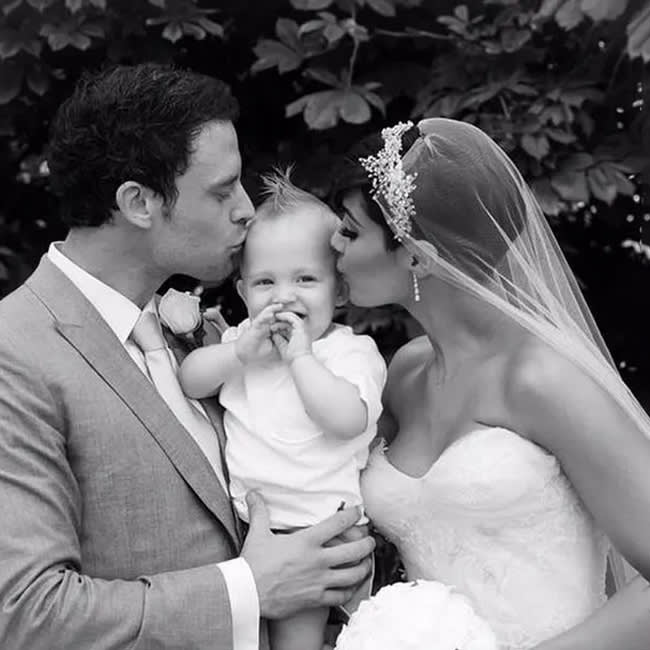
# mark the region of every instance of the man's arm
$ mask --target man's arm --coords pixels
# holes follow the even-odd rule
[[[54,648],[92,648],[96,650],[131,650],[135,648],[232,648],[232,634],[228,592],[222,575],[216,564],[125,580],[98,579],[84,574],[80,555],[81,495],[82,487],[73,473],[67,458],[64,407],[55,407],[57,400],[43,380],[42,371],[36,360],[27,361],[28,352],[23,344],[9,340],[7,331],[2,331],[0,354],[0,542],[0,647],[21,650],[50,650]]]
[[[29,359],[30,351],[4,331],[0,331],[0,528],[0,646],[20,650],[43,650],[91,647],[95,650],[175,649],[231,649],[233,634],[229,595],[223,576],[216,564],[123,580],[98,579],[84,574],[80,550],[82,486],[73,472],[67,458],[66,409],[45,381],[47,360]],[[373,550],[370,537],[328,550],[323,542],[356,523],[358,512],[340,512],[313,530],[275,537],[258,522],[246,541],[245,558],[254,577],[262,616],[283,616],[305,607],[344,602],[349,588],[364,577],[368,569],[367,559],[351,569],[334,568],[347,562],[358,561]]]

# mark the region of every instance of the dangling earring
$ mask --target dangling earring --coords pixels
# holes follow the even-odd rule
[[[420,301],[420,293],[419,282],[416,273],[413,271],[411,271],[412,275],[412,279],[413,289],[414,300],[416,303]]]

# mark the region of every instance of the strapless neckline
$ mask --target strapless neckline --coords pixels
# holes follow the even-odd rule
[[[418,476],[414,476],[402,470],[393,464],[386,453],[390,446],[383,443],[380,449],[383,458],[387,466],[393,471],[407,480],[416,482],[421,481],[425,481],[438,467],[446,462],[449,457],[452,457],[463,444],[481,437],[486,434],[491,435],[495,433],[505,434],[508,437],[513,437],[525,445],[531,445],[543,453],[547,453],[545,450],[535,443],[523,437],[512,430],[501,426],[483,426],[472,429],[449,444],[433,462],[429,468],[422,474]]]
[[[451,443],[421,476],[412,476],[392,465],[381,446],[374,449],[361,481],[366,511],[377,531],[396,546],[409,579],[436,580],[454,586],[469,598],[478,613],[494,628],[501,650],[525,650],[579,623],[601,605],[605,597],[605,563],[608,541],[596,526],[563,472],[558,458],[534,442],[503,426],[478,426]]]

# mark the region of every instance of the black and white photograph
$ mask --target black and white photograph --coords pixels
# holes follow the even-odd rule
[[[0,0],[0,649],[5,650],[650,650],[650,327],[646,302],[650,292],[650,2],[646,0]]]

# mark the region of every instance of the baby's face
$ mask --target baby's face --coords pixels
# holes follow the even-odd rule
[[[319,339],[330,327],[337,299],[338,285],[335,269],[334,254],[329,244],[336,218],[332,220],[323,217],[318,208],[307,205],[297,208],[297,212],[257,221],[251,226],[245,244],[241,279],[238,284],[240,294],[246,303],[250,318],[254,317],[267,306],[273,303],[282,303],[287,311],[291,311],[303,319],[313,340]]]

